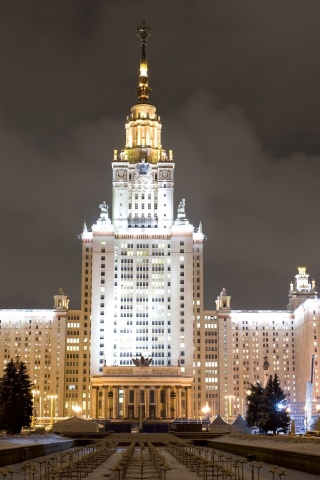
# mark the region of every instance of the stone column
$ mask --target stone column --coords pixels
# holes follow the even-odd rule
[[[149,418],[149,413],[150,407],[149,409],[150,403],[150,386],[145,386],[144,394],[145,404],[145,418]]]
[[[161,407],[160,398],[161,400],[160,393],[160,386],[155,386],[155,418],[159,419],[161,415]]]
[[[128,398],[129,388],[128,386],[124,386],[123,389],[123,418],[128,418]]]
[[[177,414],[177,395],[175,387],[173,387],[171,388],[170,399],[170,418],[175,418]]]
[[[139,404],[140,400],[139,396],[140,392],[139,390],[139,386],[134,386],[134,418],[137,419],[139,418]]]
[[[139,417],[141,421],[144,419],[142,408],[144,406],[145,408],[145,386],[143,385],[144,386],[140,386],[139,401]],[[142,399],[143,397],[144,401],[142,403]]]
[[[119,387],[115,386],[113,388],[113,417],[114,419],[118,418],[118,388]]]
[[[192,414],[192,406],[191,391],[191,387],[186,387],[186,418],[190,418],[192,417],[191,412]]]
[[[181,396],[181,386],[179,385],[177,386],[176,387],[176,391],[177,395],[176,400],[176,417],[178,418],[182,418],[182,413]]]
[[[107,392],[108,386],[104,385],[102,387],[102,409],[101,414],[102,418],[107,418]]]
[[[170,419],[171,418],[170,403],[170,386],[166,386],[166,395],[165,412],[165,417],[166,419]]]
[[[120,392],[119,394],[121,387],[122,386],[117,386],[117,396],[118,398],[117,403],[117,407],[118,411],[117,412],[117,417],[115,418],[120,418],[121,405],[120,404]],[[123,404],[122,407],[123,409]]]
[[[99,387],[97,386],[93,386],[91,390],[91,413],[93,418],[98,418],[98,395]]]

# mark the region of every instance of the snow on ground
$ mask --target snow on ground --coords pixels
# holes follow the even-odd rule
[[[43,444],[48,444],[67,441],[65,440],[67,439],[55,434],[24,434],[12,435],[2,434],[0,437],[0,450],[12,448],[16,447],[36,445]]]

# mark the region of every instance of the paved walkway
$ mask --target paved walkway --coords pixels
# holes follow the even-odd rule
[[[219,437],[215,440],[210,440],[209,445],[214,448],[221,449],[220,443],[230,444],[245,445],[252,447],[261,447],[264,449],[270,449],[285,453],[286,456],[301,454],[312,457],[319,457],[319,466],[320,464],[320,442],[318,438],[294,437],[290,437],[281,435],[277,436],[249,435],[231,434]],[[289,480],[303,480],[320,479],[320,475],[307,473],[299,470],[295,470],[278,466],[274,478],[278,480],[278,473],[283,470],[289,473],[289,476],[284,476]],[[260,475],[259,479],[264,480],[272,478],[272,475],[268,472],[275,467],[274,464],[263,463],[259,473]],[[257,465],[260,462],[250,462],[245,465],[245,470],[252,473],[252,465]],[[258,469],[254,466],[253,469],[255,474],[254,479],[258,478]],[[237,456],[232,454],[233,458]],[[215,447],[215,442],[218,446]],[[250,475],[248,478],[251,479]]]
[[[319,480],[320,476],[306,473],[290,469],[285,469],[269,464],[260,464],[257,462],[251,462],[244,465],[244,480],[272,480],[272,474],[270,470],[275,470],[274,479],[279,480],[279,473],[284,471],[289,474],[283,477],[284,480]],[[189,470],[171,455],[165,451],[164,447],[158,447],[157,449],[165,458],[172,469],[166,472],[166,476],[167,480],[195,480],[199,478],[196,473]],[[102,465],[88,475],[87,480],[100,480],[103,478],[112,478],[112,468],[122,455],[123,450],[117,452],[113,455]],[[126,480],[137,480],[141,479],[140,463],[137,456],[140,454],[140,449],[137,449],[137,455],[133,460],[134,464],[127,474]],[[143,475],[143,479],[148,480],[160,480],[154,469],[152,464],[146,462],[144,466]],[[262,465],[258,473],[258,465]],[[239,458],[238,456],[232,455],[233,458]]]
[[[155,445],[160,445],[156,448],[170,466],[170,470],[166,472],[166,476],[167,480],[193,480],[198,478],[195,472],[191,472],[182,464],[167,452],[161,444],[164,441],[184,443],[184,441],[172,435],[162,434],[113,434],[108,437],[108,441],[117,442],[125,442],[129,445],[133,441],[146,443],[151,442]],[[259,445],[265,447],[267,443],[273,448],[277,447],[281,451],[291,452],[294,456],[295,451],[319,455],[319,463],[320,461],[320,444],[316,444],[311,441],[302,441],[292,442],[281,440],[277,437],[266,438],[266,437],[246,439],[246,442],[250,442],[254,445]],[[58,436],[53,435],[25,437],[21,436],[11,437],[0,437],[0,455],[2,450],[19,446],[23,448],[32,444],[60,442],[65,440]],[[127,446],[121,447],[119,446],[114,454],[106,461],[87,476],[86,479],[91,480],[100,480],[103,478],[117,478],[112,470],[112,468],[126,450]],[[244,465],[244,480],[270,480],[273,478],[270,472],[275,466],[265,463],[259,468],[260,464],[257,462],[250,462]],[[314,475],[294,470],[276,467],[274,478],[276,480],[279,478],[279,473],[284,470],[290,474],[282,478],[292,480],[320,480],[320,475]],[[126,480],[141,479],[141,449],[137,447],[129,470],[127,474]],[[148,450],[146,447],[143,452],[143,476],[144,480],[159,480],[148,454]],[[12,480],[22,480],[24,477],[24,472],[22,468],[22,464],[15,464],[11,466],[13,473]],[[223,437],[219,437],[220,440],[231,442],[241,442],[241,439],[234,438],[230,435]],[[234,455],[229,455],[235,458],[241,458]],[[37,462],[36,458],[29,462]],[[2,468],[2,470],[7,470],[8,466]]]
[[[279,473],[284,472],[289,473],[282,478],[290,480],[320,480],[320,475],[315,475],[291,469],[276,467],[272,464],[255,462],[248,462],[244,467],[244,480],[271,480],[273,477],[273,470],[275,480],[279,479]],[[276,447],[280,450],[290,451],[294,456],[294,450],[303,451],[307,454],[319,454],[319,463],[320,461],[320,445],[312,443],[312,441],[297,438],[296,442],[288,442],[285,438],[277,437],[262,437],[256,436],[249,441],[253,445]],[[157,444],[165,441],[183,443],[188,442],[172,435],[162,434],[112,434],[107,440],[118,442],[131,441]],[[196,473],[189,470],[182,464],[166,451],[164,447],[160,446],[156,448],[165,458],[172,469],[166,472],[166,476],[167,480],[194,480],[199,478]],[[105,462],[87,477],[88,480],[99,480],[110,477],[112,473],[112,468],[124,452],[125,448],[120,449]],[[133,463],[135,464],[127,475],[126,480],[141,479],[140,463],[134,459]],[[146,480],[158,480],[158,477],[152,467],[146,463],[143,478]],[[219,440],[228,441],[231,443],[242,441],[229,435],[224,437],[219,437]],[[234,455],[229,455],[235,458],[244,458]],[[141,449],[136,449],[138,455]]]
[[[143,477],[141,477],[141,465],[140,448],[136,448],[132,461],[126,476],[126,480],[138,480],[142,478],[145,480],[159,480],[159,477],[148,454],[148,450],[144,449],[143,458],[144,462],[143,469]],[[164,447],[158,447],[157,449],[161,455],[165,458],[166,462],[170,465],[170,469],[166,473],[166,480],[192,480],[199,479],[195,472],[192,472],[188,469],[171,455],[165,451]],[[124,450],[120,451],[119,450],[109,458],[105,463],[89,474],[86,480],[100,480],[103,478],[112,478],[112,468],[121,457]]]

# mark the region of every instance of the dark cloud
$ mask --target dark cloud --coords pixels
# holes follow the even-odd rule
[[[310,156],[299,152],[280,158],[267,151],[257,139],[254,130],[238,107],[232,106],[221,109],[214,107],[215,101],[200,93],[182,111],[183,129],[176,128],[172,139],[175,145],[177,167],[176,179],[183,164],[182,182],[177,182],[176,194],[187,198],[187,211],[195,225],[201,219],[208,240],[206,244],[206,299],[215,297],[221,287],[225,286],[233,297],[234,308],[263,308],[280,307],[285,305],[288,286],[298,264],[307,264],[311,274],[316,275],[319,267],[318,246],[315,207],[319,198],[317,185],[320,168],[320,156]],[[195,160],[185,163],[186,158]],[[208,126],[201,130],[201,124]],[[170,132],[174,131],[170,123]]]
[[[134,101],[139,57],[139,43],[134,30],[144,17],[153,27],[148,49],[153,100],[162,119],[164,149],[173,148],[176,165],[176,205],[182,197],[186,198],[188,218],[196,226],[201,222],[208,239],[205,245],[205,277],[206,307],[211,309],[221,288],[225,286],[232,297],[232,308],[285,308],[289,283],[300,265],[306,265],[312,277],[319,279],[319,258],[318,249],[320,230],[318,219],[320,159],[319,115],[320,105],[320,69],[317,52],[320,39],[318,24],[320,5],[318,1],[252,1],[228,2],[179,0],[158,2],[125,0],[110,2],[72,0],[52,2],[33,0],[26,2],[3,2],[0,8],[0,137],[2,173],[0,177],[1,262],[0,279],[2,308],[51,307],[51,297],[61,285],[71,299],[71,308],[79,307],[80,283],[80,242],[77,238],[85,219],[90,227],[98,216],[98,205],[104,199],[111,205],[111,163],[113,149],[124,147],[124,121]]]

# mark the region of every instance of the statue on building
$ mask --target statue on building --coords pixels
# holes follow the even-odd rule
[[[184,200],[183,198],[179,204],[177,211],[178,215],[185,215],[185,199]]]
[[[150,168],[150,164],[147,162],[146,161],[143,157],[139,163],[137,163],[136,170],[139,176],[140,175],[149,175],[151,171]]]
[[[109,208],[105,201],[103,201],[103,203],[99,205],[99,207],[101,211],[101,213],[105,213],[108,214],[108,208]]]
[[[142,356],[141,354],[140,358],[132,358],[132,360],[135,366],[148,366],[150,365],[152,361],[152,357],[150,358],[144,358],[143,354]]]

